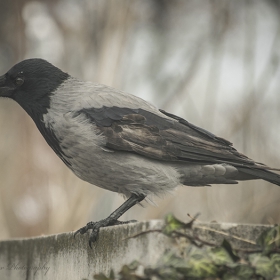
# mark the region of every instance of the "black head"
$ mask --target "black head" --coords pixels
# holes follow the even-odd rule
[[[0,77],[0,97],[6,97],[14,99],[17,102],[31,115],[35,110],[46,110],[49,106],[49,97],[61,83],[66,80],[69,76],[68,74],[63,72],[58,68],[43,59],[34,58],[21,61],[10,69],[6,74]]]

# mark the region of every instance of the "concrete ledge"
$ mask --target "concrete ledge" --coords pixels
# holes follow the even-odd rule
[[[77,236],[75,240],[72,233],[64,233],[56,235],[38,237],[27,239],[17,239],[0,242],[0,280],[13,279],[24,279],[28,280],[35,279],[54,280],[69,279],[93,279],[93,275],[102,272],[108,275],[111,269],[119,271],[123,264],[127,264],[135,260],[139,260],[145,265],[154,265],[166,249],[173,247],[172,240],[160,233],[150,233],[142,235],[132,239],[126,239],[131,236],[142,231],[156,229],[160,229],[164,221],[155,220],[147,222],[141,222],[133,224],[117,226],[101,229],[100,234],[99,241],[93,244],[93,250],[88,247],[88,236]],[[231,235],[235,235],[245,239],[255,240],[261,232],[270,226],[258,225],[214,224],[195,224],[194,227],[200,237],[208,241],[220,243],[226,237],[235,247],[253,247],[248,243],[235,238],[231,238],[215,231],[222,231]],[[212,228],[214,231],[210,231],[205,228]]]

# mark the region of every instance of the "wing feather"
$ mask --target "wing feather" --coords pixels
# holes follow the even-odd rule
[[[106,138],[106,147],[113,150],[132,152],[151,158],[159,160],[168,161],[219,163],[223,162],[241,166],[256,166],[255,162],[244,155],[236,151],[230,142],[192,124],[181,118],[161,110],[167,117],[162,116],[142,109],[137,109],[113,107],[103,107],[101,108],[89,108],[78,111],[78,114],[85,114],[88,119],[96,124],[97,127]],[[263,165],[257,165],[260,169]]]

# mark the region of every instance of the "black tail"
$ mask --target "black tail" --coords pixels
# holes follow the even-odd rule
[[[246,174],[248,174],[260,179],[270,182],[276,185],[280,186],[280,175],[266,169],[260,168],[249,168],[237,166],[238,170]]]

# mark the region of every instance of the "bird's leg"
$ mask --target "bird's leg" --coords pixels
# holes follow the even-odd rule
[[[132,207],[139,202],[141,202],[145,197],[146,196],[142,194],[136,195],[138,194],[132,194],[130,198],[127,200],[118,208],[110,215],[105,219],[101,220],[97,222],[89,222],[86,226],[81,228],[74,233],[74,238],[78,233],[82,234],[86,233],[88,230],[92,229],[89,240],[89,246],[92,248],[91,244],[96,241],[98,237],[99,229],[102,227],[112,226],[114,225],[125,224],[131,222],[135,222],[135,220],[129,221],[118,221],[118,218],[121,216],[128,210]]]

